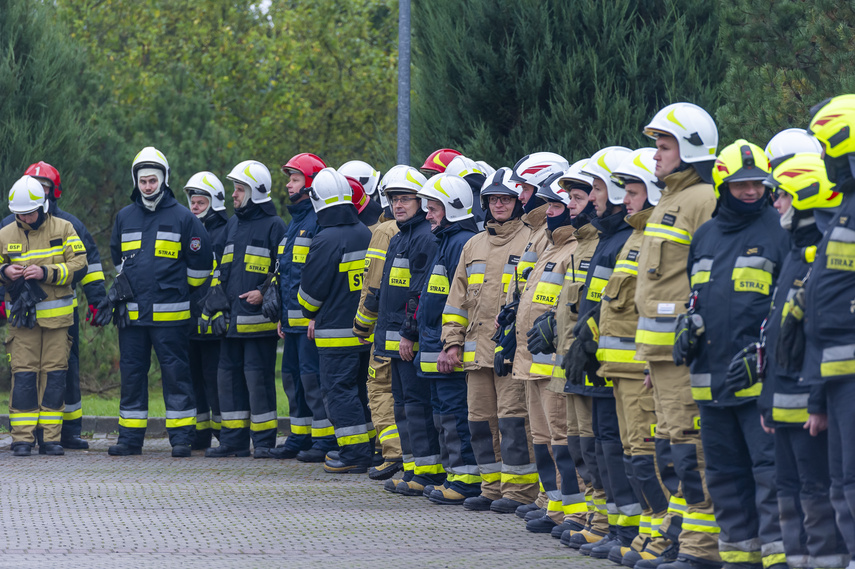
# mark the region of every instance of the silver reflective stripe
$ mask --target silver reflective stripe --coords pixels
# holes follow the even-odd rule
[[[438,361],[438,357],[440,352],[431,352],[419,351],[419,358],[422,363],[435,363]]]
[[[333,426],[331,422],[325,419],[326,420],[311,421],[311,428],[319,430],[328,428]]]
[[[367,425],[363,424],[358,426],[336,428],[335,433],[336,437],[353,436],[351,435],[367,434],[368,430]]]
[[[600,336],[599,341],[599,348],[604,349],[636,351],[636,347],[634,339],[630,338]]]
[[[287,246],[287,237],[285,237],[280,241],[279,246],[283,248]]]
[[[175,303],[171,303],[153,304],[152,307],[154,312],[176,312],[185,311],[190,309],[190,301]]]
[[[222,420],[226,421],[235,420],[244,420],[249,419],[250,415],[250,411],[236,411],[232,412],[221,412]]]
[[[584,494],[578,493],[576,494],[566,495],[562,495],[562,501],[567,505],[585,503],[585,498]]]
[[[836,346],[823,349],[822,356],[822,363],[826,363],[828,362],[855,359],[855,344],[848,345]]]
[[[386,341],[400,341],[402,337],[400,333],[395,331],[387,331],[386,334]]]
[[[225,246],[223,253],[224,255],[226,254],[233,253],[234,251],[234,244],[229,244]]]
[[[539,354],[532,354],[532,362],[536,364],[553,364],[553,354],[547,354],[541,353]]]
[[[127,302],[126,306],[129,312],[130,311],[138,311],[139,309],[138,303]]]
[[[554,501],[556,502],[561,500],[561,494],[559,490],[548,490],[550,491],[546,491],[547,496],[550,501]]]
[[[301,310],[288,310],[287,315],[289,319],[300,319],[304,318]]]
[[[799,394],[792,394],[774,393],[773,398],[773,407],[784,409],[802,409],[808,407],[809,393]]]
[[[187,276],[191,278],[206,278],[210,273],[210,271],[204,270],[196,270],[188,268],[187,271]]]
[[[235,322],[239,325],[268,323],[272,321],[262,315],[238,315]]]
[[[529,250],[525,252],[520,259],[520,262],[535,263],[537,262],[538,256],[537,252]]]
[[[295,246],[309,246],[311,245],[313,240],[312,238],[300,237],[296,237],[294,243]]]
[[[517,475],[521,475],[532,474],[536,472],[536,466],[533,462],[527,465],[509,465],[503,462],[501,472],[511,474]]]
[[[502,471],[502,466],[503,466],[501,462],[494,463],[480,464],[478,465],[480,473],[485,474],[498,473]]]
[[[299,288],[298,295],[301,297],[308,303],[314,307],[319,307],[323,305],[323,302],[314,298],[307,294],[302,287]]]
[[[712,268],[714,259],[710,258],[706,258],[698,260],[694,263],[691,272],[692,276],[701,271],[708,272],[712,270]]]
[[[728,542],[721,539],[719,541],[720,549],[723,551],[740,551],[744,552],[755,551],[760,551],[761,545],[759,538],[752,538],[752,539],[733,542]]]
[[[247,246],[245,250],[245,254],[258,256],[265,257],[270,257],[270,250],[267,248],[252,246]]]
[[[141,240],[142,236],[142,232],[131,232],[129,233],[123,233],[121,236],[121,242],[127,242],[132,241]]]
[[[473,274],[484,274],[486,270],[486,263],[474,263],[466,267],[467,276],[471,276]]]
[[[506,274],[515,274],[516,270],[516,265],[510,264],[505,264],[504,266],[503,273]]]
[[[212,420],[216,423],[221,423],[222,421],[222,415],[217,414],[213,414],[212,416]]]
[[[147,419],[148,411],[146,410],[137,411],[125,410],[120,409],[120,417],[126,419]]]
[[[210,420],[211,416],[210,412],[203,412],[205,413],[198,414],[196,415],[196,419],[197,423],[202,423]]]
[[[374,422],[369,421],[366,425],[367,429],[369,432],[370,433],[371,431],[375,431],[375,427],[373,423]]]
[[[477,343],[476,341],[470,341],[464,343],[464,352],[469,353],[474,352],[476,351]]]
[[[188,409],[190,410],[178,411],[170,410],[166,410],[166,419],[179,419],[192,417],[196,417],[196,409]]]
[[[358,251],[350,252],[342,255],[342,261],[343,263],[361,260],[364,260],[365,256],[366,256],[367,250],[362,250]]]
[[[275,420],[277,419],[277,412],[275,411],[264,413],[250,416],[251,422],[256,423],[262,423]]]
[[[297,426],[310,426],[312,423],[312,417],[295,417],[291,416],[289,419],[291,424]]]
[[[830,241],[835,241],[851,243],[855,243],[855,230],[850,229],[843,227],[835,227],[832,231],[830,237]]]
[[[464,317],[464,318],[468,318],[468,312],[457,308],[447,304],[446,305],[443,311],[444,314],[452,314]]]
[[[96,272],[103,271],[102,264],[100,263],[95,263],[97,264],[92,264],[88,265],[88,269],[87,274],[92,274]]]
[[[397,257],[393,260],[392,267],[401,268],[409,268],[409,261],[407,258]]]
[[[170,241],[177,242],[181,241],[181,234],[172,232],[158,231],[156,234],[156,240],[165,240]]]
[[[642,508],[640,503],[633,503],[617,507],[618,511],[622,514],[628,516],[640,516],[642,513]]]
[[[447,270],[445,266],[440,264],[438,264],[433,267],[432,274],[436,274],[444,276],[447,276]]]
[[[419,457],[414,457],[414,462],[416,466],[428,466],[432,465],[439,464],[441,459],[440,455],[429,455],[431,456]]]
[[[785,553],[783,541],[778,541],[769,543],[761,544],[761,548],[762,556],[765,557],[771,555]]]
[[[480,472],[478,465],[461,465],[454,468],[454,473],[461,474],[478,475]]]
[[[608,267],[600,266],[599,265],[594,268],[593,274],[593,278],[596,278],[604,280],[608,280],[612,273],[613,273],[613,269]]]
[[[352,328],[343,328],[341,329],[331,329],[315,330],[315,338],[341,338],[352,337],[354,336]]]
[[[606,508],[609,514],[615,515],[619,513],[616,504],[613,502],[607,502],[606,504]]]
[[[752,268],[761,270],[765,272],[772,273],[775,267],[775,263],[766,258],[758,256],[741,256],[736,259],[734,266],[736,268]]]
[[[665,318],[661,317],[657,318],[652,318],[640,317],[638,323],[638,328],[647,331],[665,333],[671,333],[675,332],[676,318]]]
[[[545,282],[555,284],[562,285],[564,280],[564,275],[560,273],[550,272],[543,272],[540,278],[540,282]]]
[[[74,297],[69,298],[50,301],[46,301],[40,302],[36,304],[36,310],[38,311],[54,309],[73,305]]]
[[[557,354],[556,352],[555,357],[555,361],[554,363],[556,367],[556,370],[562,368],[563,366],[563,357],[565,357],[561,354]]]
[[[82,401],[80,401],[74,404],[65,404],[64,411],[66,413],[68,413],[76,411],[81,409],[82,407]]]
[[[691,387],[696,388],[709,388],[711,385],[711,374],[707,373],[701,374],[690,374]]]

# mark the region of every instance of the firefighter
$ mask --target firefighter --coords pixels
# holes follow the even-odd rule
[[[9,416],[12,435],[11,448],[14,456],[29,456],[34,443],[34,429],[43,428],[43,442],[40,447],[40,454],[63,455],[64,451],[60,443],[68,361],[71,340],[67,331],[73,322],[73,283],[87,273],[86,249],[70,222],[50,215],[49,204],[42,186],[35,178],[25,175],[11,187],[7,205],[16,217],[15,222],[0,228],[0,281],[6,288],[5,300],[9,317],[6,348],[10,358],[12,377],[9,405]]]
[[[440,148],[429,154],[424,163],[420,169],[425,176],[432,176],[439,173],[444,173],[451,162],[456,156],[461,156],[460,152],[454,149],[444,148]]]
[[[765,328],[765,357],[761,357],[761,367],[765,363],[762,391],[758,400],[764,429],[774,434],[777,496],[784,547],[790,567],[841,568],[850,564],[850,556],[839,527],[829,496],[830,479],[829,470],[826,392],[823,384],[805,385],[800,380],[800,370],[778,364],[777,344],[787,301],[800,293],[822,235],[818,224],[827,225],[843,198],[828,179],[816,139],[803,132],[777,134],[766,148],[767,156],[773,157],[771,174],[765,182],[774,193],[781,224],[792,236],[791,248],[781,267],[772,307]],[[756,365],[756,350],[748,355],[749,365]],[[791,152],[803,148],[813,152]],[[850,525],[848,531],[851,537],[854,528]]]
[[[315,212],[309,195],[315,176],[327,165],[317,156],[310,153],[301,153],[291,158],[281,169],[288,178],[286,186],[291,204],[287,206],[291,219],[282,242],[278,248],[281,312],[278,332],[284,343],[281,364],[283,389],[289,401],[290,433],[284,444],[270,451],[270,457],[280,459],[293,459],[310,462],[323,462],[327,452],[336,448],[333,426],[327,415],[319,379],[319,364],[317,348],[307,335],[309,319],[304,316],[297,295],[302,279],[302,271],[314,236],[319,229]]]
[[[210,289],[203,306],[203,333],[209,325],[215,335],[224,336],[218,366],[218,387],[222,424],[219,446],[207,450],[205,457],[249,456],[252,441],[254,458],[268,458],[270,450],[275,447],[278,428],[275,385],[275,362],[281,304],[276,281],[278,245],[282,242],[286,229],[271,200],[271,176],[266,166],[254,160],[247,160],[236,165],[226,177],[234,184],[233,198],[235,215],[229,220],[220,271],[220,284]]]
[[[119,330],[120,366],[122,378],[118,442],[107,450],[111,456],[141,455],[148,415],[148,374],[153,348],[160,364],[166,413],[166,426],[174,457],[190,457],[195,428],[196,406],[189,366],[189,334],[191,325],[190,296],[197,287],[204,285],[211,274],[213,255],[209,239],[202,223],[186,208],[179,206],[169,185],[169,165],[164,155],[154,147],[146,147],[137,154],[132,165],[133,190],[131,196],[132,203],[118,212],[111,239],[111,256],[119,274],[106,298],[98,307],[96,322],[102,325],[112,320]]]
[[[482,231],[484,227],[484,221],[485,213],[482,207],[480,197],[480,191],[486,180],[487,175],[479,164],[469,158],[462,156],[457,156],[448,165],[444,173],[456,175],[464,179],[470,186],[473,196],[472,203],[473,215],[478,231]]]
[[[324,469],[330,473],[366,473],[372,461],[374,431],[367,404],[366,380],[369,356],[368,349],[352,331],[351,324],[361,293],[364,261],[371,235],[370,230],[359,221],[352,199],[351,189],[345,177],[332,168],[325,168],[315,176],[310,195],[322,231],[314,237],[304,268],[298,296],[305,318],[311,318],[307,334],[318,347],[322,387],[339,448],[338,458],[325,460]]]
[[[639,254],[645,225],[661,195],[655,175],[654,148],[646,148],[633,151],[623,160],[612,176],[625,190],[624,203],[628,216],[626,220],[634,229],[618,255],[614,271],[602,293],[597,356],[601,364],[597,374],[612,380],[624,454],[624,466],[631,485],[639,502],[636,511],[624,506],[623,516],[639,515],[638,534],[630,544],[611,548],[609,560],[632,568],[639,559],[653,559],[671,544],[659,535],[658,527],[667,510],[668,501],[656,476],[655,451],[652,428],[656,423],[652,390],[644,384],[646,363],[635,359],[635,339],[638,317],[634,299]]]
[[[497,511],[504,514],[510,506],[531,503],[536,499],[538,478],[532,455],[525,399],[524,386],[505,371],[500,375],[494,368],[496,343],[493,339],[496,317],[505,301],[510,284],[530,234],[521,220],[523,204],[519,199],[520,189],[510,178],[512,171],[502,167],[487,181],[481,191],[482,204],[487,212],[485,230],[468,241],[462,251],[443,313],[442,352],[437,358],[444,369],[463,367],[467,372],[467,399],[472,445],[482,479],[480,496],[467,498],[464,502],[464,509],[475,511],[489,511],[493,503],[502,500]]]
[[[225,245],[228,218],[225,206],[225,193],[222,183],[212,172],[202,171],[193,175],[185,185],[184,190],[188,198],[190,210],[204,225],[211,243],[214,255],[214,267],[210,280],[191,295],[191,313],[197,323],[191,330],[189,349],[189,361],[197,408],[195,437],[192,446],[193,451],[210,448],[213,435],[218,437],[221,426],[221,419],[217,387],[217,367],[220,351],[220,338],[213,335],[210,330],[207,334],[200,333],[201,317],[200,302],[204,299],[210,287],[219,284],[219,267]]]
[[[430,275],[425,281],[420,295],[417,316],[419,350],[415,360],[417,376],[430,382],[434,421],[438,432],[443,465],[447,477],[444,485],[435,487],[428,497],[432,502],[447,505],[461,505],[467,498],[480,495],[481,479],[471,442],[468,421],[465,374],[461,365],[458,369],[439,368],[439,355],[442,350],[441,335],[442,316],[449,290],[449,274],[454,275],[462,248],[478,232],[472,205],[473,194],[470,186],[462,177],[449,173],[435,175],[428,179],[418,194],[426,203],[426,216],[438,245],[435,255],[430,262]]]
[[[551,175],[542,182],[534,197],[546,204],[546,244],[526,281],[517,311],[516,323],[517,345],[526,345],[528,350],[522,351],[514,358],[513,377],[524,383],[535,460],[542,490],[547,494],[546,514],[527,523],[526,529],[535,533],[550,533],[554,527],[564,522],[565,508],[562,496],[570,494],[577,497],[577,508],[585,508],[585,502],[579,491],[574,464],[567,445],[566,407],[563,395],[548,390],[553,368],[554,313],[567,269],[577,245],[571,220],[569,192],[558,184],[566,172],[559,172]],[[522,357],[529,352],[531,357]]]
[[[376,480],[388,480],[401,470],[408,469],[404,476],[388,483],[390,490],[394,490],[401,481],[412,477],[413,464],[411,454],[405,462],[402,456],[401,441],[394,413],[394,400],[391,387],[391,364],[389,358],[377,356],[375,346],[370,349],[371,354],[368,373],[367,390],[372,419],[381,449],[382,462],[369,470],[369,478]],[[381,223],[374,228],[366,257],[360,303],[353,320],[353,332],[370,344],[374,340],[372,336],[379,308],[378,296],[383,275],[383,269],[390,240],[399,231],[397,223],[386,205]],[[416,180],[425,180],[415,168],[405,165],[396,165],[383,176],[379,183],[378,193],[382,202],[386,200],[385,191],[388,186],[407,183],[407,175]]]
[[[347,178],[353,191],[352,201],[357,209],[358,216],[361,222],[372,231],[380,224],[384,209],[378,200],[371,199],[376,192],[380,179],[380,172],[365,162],[358,160],[352,160],[339,167],[338,171]]]

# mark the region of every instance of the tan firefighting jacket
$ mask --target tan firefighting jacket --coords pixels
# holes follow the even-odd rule
[[[372,230],[372,236],[366,256],[363,277],[363,284],[359,306],[354,321],[353,331],[355,335],[366,338],[372,335],[377,318],[378,301],[377,296],[381,285],[386,253],[392,237],[399,232],[397,222],[393,219],[374,226]]]

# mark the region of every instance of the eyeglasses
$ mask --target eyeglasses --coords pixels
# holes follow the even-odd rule
[[[488,198],[488,202],[491,206],[497,203],[501,203],[503,205],[508,205],[512,203],[516,199],[514,196],[500,195],[489,195]]]
[[[420,198],[405,196],[394,196],[389,198],[390,203],[394,205],[399,203],[405,205],[411,202],[418,200]]]

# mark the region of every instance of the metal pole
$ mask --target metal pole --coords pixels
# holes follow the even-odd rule
[[[409,164],[410,158],[410,49],[411,40],[410,13],[410,0],[399,0],[398,78],[397,132],[397,164]]]

